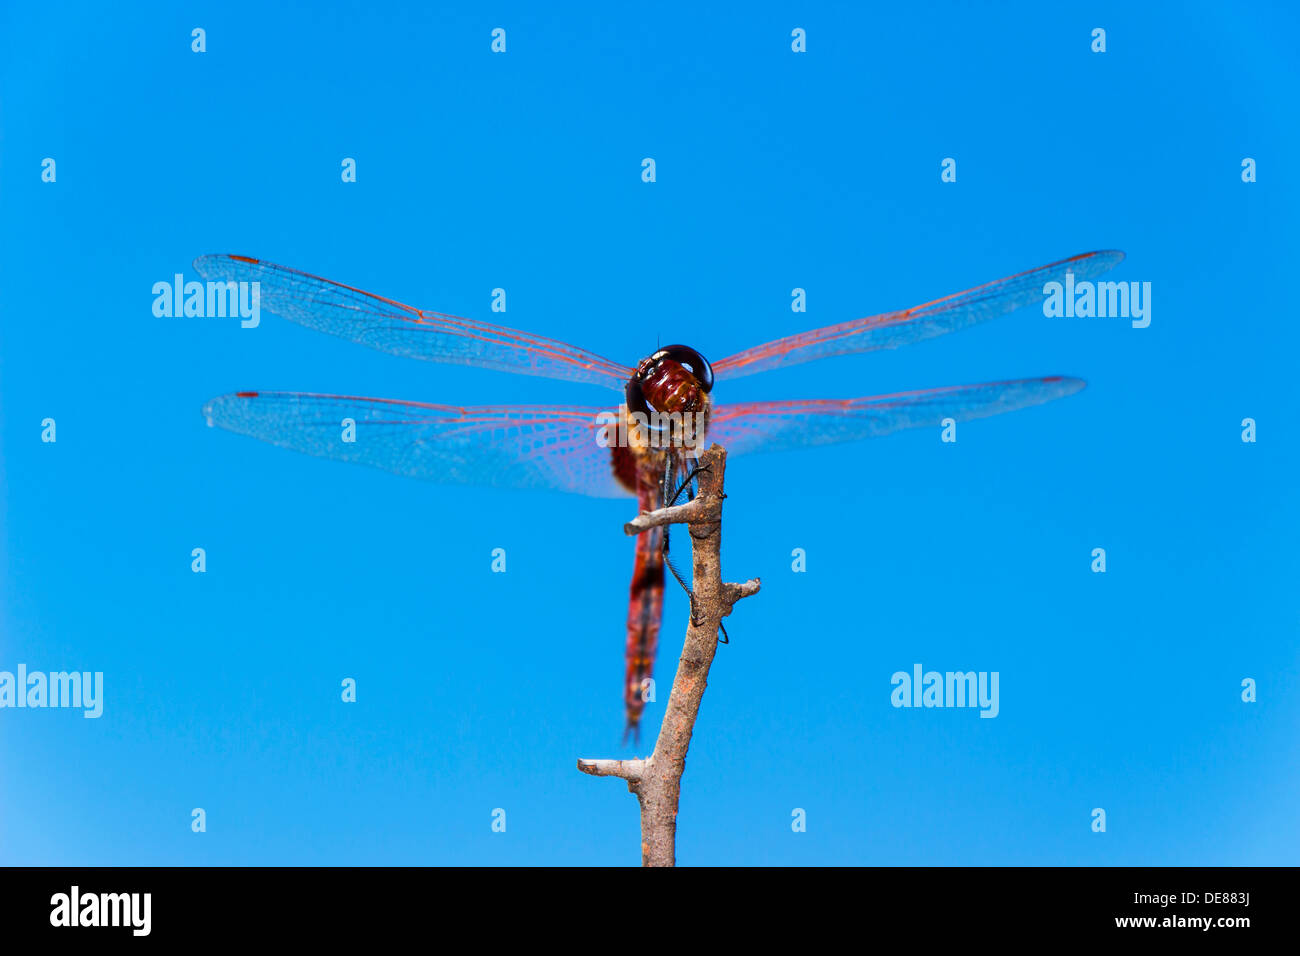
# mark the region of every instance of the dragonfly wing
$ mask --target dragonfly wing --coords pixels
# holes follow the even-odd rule
[[[1124,260],[1124,253],[1112,250],[1086,253],[993,282],[910,309],[884,313],[782,338],[744,351],[712,364],[717,378],[733,378],[832,356],[893,348],[958,330],[1045,299],[1044,284],[1054,281],[1063,282],[1068,272],[1079,282],[1104,273]]]
[[[708,430],[708,441],[719,443],[731,453],[779,450],[856,440],[884,435],[907,428],[940,426],[947,417],[959,422],[1033,406],[1075,393],[1086,385],[1081,379],[1057,376],[941,388],[853,399],[762,402],[716,406]]]
[[[622,497],[630,494],[613,479],[610,449],[598,443],[604,420],[597,417],[607,409],[575,406],[459,407],[384,399],[285,392],[241,392],[214,398],[203,407],[209,424],[311,455],[365,464],[401,475],[445,483],[550,489],[601,497]],[[356,424],[349,432],[345,419]]]
[[[243,256],[211,255],[194,260],[194,270],[205,279],[221,282],[259,282],[261,307],[291,321],[389,353],[414,358],[596,384],[622,390],[632,370],[590,352],[545,337],[413,307],[290,268]]]

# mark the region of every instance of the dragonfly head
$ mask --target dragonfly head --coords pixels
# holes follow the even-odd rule
[[[627,406],[630,411],[648,415],[653,412],[686,414],[707,411],[714,379],[711,365],[694,349],[681,345],[670,345],[660,349],[639,363],[626,388]]]

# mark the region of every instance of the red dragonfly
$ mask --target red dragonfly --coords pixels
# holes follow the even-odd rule
[[[239,392],[215,398],[203,407],[208,423],[317,456],[371,465],[398,474],[444,482],[557,490],[604,497],[636,495],[641,511],[655,510],[691,484],[690,455],[707,436],[735,454],[834,443],[999,414],[1064,397],[1085,387],[1078,378],[1052,376],[852,398],[712,404],[714,383],[831,356],[893,348],[970,326],[1041,300],[1046,282],[1091,279],[1123,261],[1121,251],[1097,251],[1046,265],[908,309],[879,314],[773,340],[711,364],[689,346],[667,346],[630,367],[543,336],[417,308],[289,268],[244,256],[216,255],[196,259],[194,269],[207,280],[260,283],[260,305],[287,319],[391,354],[605,386],[624,396],[619,406],[526,405],[462,407],[399,400],[308,393]],[[655,528],[638,536],[628,615],[624,696],[628,731],[637,730],[655,657],[661,617],[667,542],[665,529]],[[354,423],[350,441],[343,427],[345,418]]]

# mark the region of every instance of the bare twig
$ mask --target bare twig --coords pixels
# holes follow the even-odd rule
[[[726,451],[714,443],[700,458],[699,495],[689,503],[642,514],[624,526],[627,534],[637,534],[652,527],[673,523],[687,523],[692,540],[694,606],[678,668],[655,746],[650,758],[630,760],[590,759],[578,760],[578,769],[594,776],[615,776],[627,781],[629,791],[637,795],[641,807],[642,866],[673,866],[675,862],[675,836],[681,777],[710,667],[714,657],[721,622],[738,600],[759,592],[760,582],[754,578],[742,584],[724,583],[721,578],[720,561],[721,518]]]
[[[647,760],[638,758],[631,760],[605,759],[581,759],[578,764],[580,770],[594,776],[613,776],[630,780],[639,780],[647,764]]]
[[[716,519],[720,512],[720,502],[714,507],[701,496],[685,504],[666,507],[652,512],[644,512],[623,526],[627,535],[634,535],[654,527],[675,523],[699,523]]]

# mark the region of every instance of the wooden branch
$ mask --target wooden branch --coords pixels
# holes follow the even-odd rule
[[[681,781],[687,752],[716,648],[722,618],[730,614],[735,603],[760,591],[760,581],[754,578],[742,584],[723,583],[720,568],[721,517],[726,457],[726,451],[715,443],[700,457],[699,494],[692,502],[644,513],[625,525],[625,532],[634,535],[656,526],[673,523],[687,523],[692,542],[694,606],[678,668],[655,746],[650,758],[631,760],[579,759],[577,769],[594,776],[615,776],[627,781],[629,791],[637,795],[641,807],[642,866],[675,866],[675,833]]]
[[[623,526],[627,535],[635,535],[654,527],[675,523],[698,524],[716,520],[720,517],[721,501],[707,501],[702,494],[686,504],[669,506],[652,512],[644,512]]]
[[[639,780],[647,763],[644,759],[625,760],[611,759],[580,759],[577,764],[580,770],[594,776],[613,776],[630,780]]]

